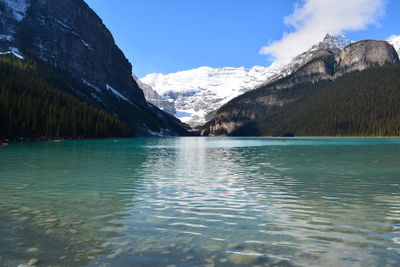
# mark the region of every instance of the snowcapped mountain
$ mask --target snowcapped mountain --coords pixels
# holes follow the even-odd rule
[[[397,52],[400,58],[400,35],[397,36],[391,36],[388,40],[389,43],[394,47]]]
[[[236,96],[241,94],[250,88],[253,88],[262,83],[270,76],[274,74],[272,69],[256,66],[249,70],[242,68],[233,68],[229,67],[219,68],[202,67],[195,69],[164,75],[165,74],[151,74],[140,80],[144,83],[152,87],[157,93],[170,102],[174,103],[176,110],[175,116],[194,127],[205,123],[205,116]]]
[[[334,36],[327,34],[322,42],[315,45],[309,50],[294,58],[290,64],[280,66],[275,63],[268,67],[256,66],[250,69],[229,67],[219,68],[202,67],[170,74],[150,74],[141,79],[141,82],[148,85],[167,101],[174,103],[176,110],[175,116],[195,128],[203,124],[207,121],[206,116],[220,107],[235,97],[242,94],[247,91],[269,82],[289,75],[308,62],[312,59],[319,56],[324,53],[334,54],[336,53],[352,42],[343,35],[338,36]]]

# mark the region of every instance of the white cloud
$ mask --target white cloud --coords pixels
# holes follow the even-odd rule
[[[284,22],[287,26],[291,27],[295,30],[290,33],[285,33],[281,40],[274,42],[267,46],[261,48],[261,54],[271,55],[275,58],[277,64],[286,64],[295,56],[305,51],[315,44],[322,40],[326,33],[336,34],[340,34],[344,31],[351,31],[365,29],[371,25],[377,24],[379,19],[384,13],[386,0],[302,0],[297,3],[293,13],[285,18]]]

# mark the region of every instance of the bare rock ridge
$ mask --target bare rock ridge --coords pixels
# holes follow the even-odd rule
[[[112,35],[95,12],[82,0],[0,0],[0,54],[11,53],[19,56],[43,61],[57,68],[65,70],[82,81],[85,86],[90,88],[91,92],[76,92],[84,100],[107,110],[129,124],[136,135],[160,134],[185,134],[186,130],[181,126],[180,122],[153,106],[149,106],[142,91],[132,76],[132,67],[130,63],[116,44]],[[118,105],[122,101],[124,105]]]
[[[287,76],[293,73],[314,59],[321,57],[321,56],[332,55],[336,54],[353,42],[343,35],[332,35],[328,33],[325,36],[323,40],[317,44],[314,45],[308,50],[295,57],[290,63],[286,65],[281,67],[281,71],[276,75],[271,76],[264,84],[266,84],[278,80]]]
[[[328,52],[320,54],[319,57],[311,58],[311,60],[296,71],[290,75],[254,90],[246,93],[232,100],[223,106],[216,112],[214,116],[201,130],[201,135],[229,135],[233,133],[243,126],[253,122],[272,109],[276,107],[283,107],[304,96],[295,89],[297,85],[302,84],[309,83],[313,84],[320,81],[329,81],[334,80],[348,73],[365,70],[374,66],[380,66],[390,63],[396,64],[400,63],[398,55],[392,45],[384,41],[367,40],[351,44],[342,50],[334,54]]]

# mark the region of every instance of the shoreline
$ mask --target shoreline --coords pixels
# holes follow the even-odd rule
[[[26,138],[18,137],[20,138],[12,139],[4,138],[0,138],[0,146],[6,144],[28,143],[36,143],[55,142],[72,141],[93,140],[105,140],[109,139],[110,140],[114,139],[114,140],[130,138],[130,137],[126,137],[120,138],[115,137],[99,138],[57,138],[53,139],[41,138]],[[132,138],[137,138],[135,137],[131,137]],[[2,145],[1,141],[3,141]]]
[[[36,138],[20,138],[22,137],[16,139],[0,138],[0,147],[4,145],[10,144],[27,143],[35,143],[56,142],[73,141],[96,140],[114,140],[114,141],[122,139],[129,139],[152,138],[190,138],[194,137],[209,138],[266,138],[288,140],[299,138],[344,138],[342,139],[349,138],[400,138],[400,136],[298,136],[290,137],[268,136],[143,136],[139,137],[124,137],[120,138],[116,137],[98,138],[80,138],[76,139],[72,138],[58,138],[54,139]]]

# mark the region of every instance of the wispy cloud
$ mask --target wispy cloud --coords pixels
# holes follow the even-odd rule
[[[286,26],[290,27],[293,31],[289,33],[284,33],[283,38],[268,45],[261,48],[261,54],[273,56],[278,64],[284,64],[289,62],[293,57],[306,50],[316,43],[322,40],[326,33],[336,34],[340,34],[344,31],[350,31],[366,29],[367,27],[378,23],[379,18],[384,14],[386,0],[302,0],[295,5],[294,12],[284,19]]]

